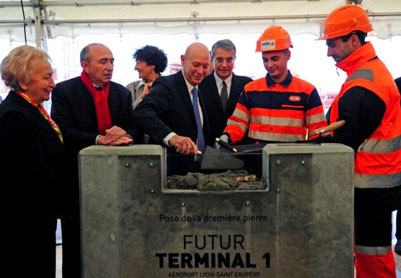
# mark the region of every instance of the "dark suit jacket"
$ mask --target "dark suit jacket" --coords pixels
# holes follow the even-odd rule
[[[181,71],[173,75],[158,78],[153,84],[150,92],[136,108],[134,111],[134,118],[138,125],[143,131],[151,136],[157,143],[162,144],[162,141],[169,133],[174,132],[181,136],[185,136],[190,137],[195,143],[197,139],[197,128],[192,104],[188,90],[182,73]],[[203,114],[203,130],[206,144],[211,144],[211,140],[209,128],[208,116],[205,112],[205,100],[201,91],[199,93],[200,103]]]
[[[3,226],[13,230],[7,235],[7,239],[2,246],[2,250],[7,256],[4,267],[9,269],[21,250],[24,250],[24,255],[27,259],[28,269],[20,269],[19,273],[30,271],[29,276],[33,274],[43,277],[51,277],[52,271],[54,277],[56,216],[65,211],[61,205],[70,200],[67,195],[65,184],[68,178],[65,172],[65,148],[48,122],[37,109],[12,90],[0,105],[0,177],[2,199],[1,203],[2,219]],[[31,240],[20,240],[28,236]]]
[[[174,132],[178,135],[183,136],[190,137],[194,143],[197,141],[197,127],[192,104],[188,90],[182,73],[181,71],[173,75],[158,78],[154,82],[149,93],[137,107],[134,111],[134,118],[139,127],[147,134],[149,134],[151,140],[156,143],[163,144],[163,140],[169,133]],[[195,170],[191,162],[193,162],[193,156],[187,156],[187,159],[182,158],[175,160],[168,158],[168,170],[169,174],[176,173],[184,173],[188,170]],[[203,112],[203,131],[206,145],[212,145],[207,113],[205,113],[205,102],[202,92],[199,91],[200,104]],[[176,153],[174,148],[168,148],[168,154],[174,156]],[[183,171],[178,170],[182,167]]]
[[[96,137],[99,135],[98,130],[96,112],[94,101],[92,96],[82,82],[80,76],[57,84],[52,93],[52,105],[51,114],[53,119],[57,122],[61,129],[65,138],[66,145],[69,149],[73,148],[76,153],[84,148],[95,144]],[[112,124],[120,127],[128,132],[135,140],[139,135],[133,120],[132,97],[130,91],[118,83],[110,82],[109,96],[108,101]]]
[[[52,93],[52,106],[51,113],[52,117],[60,127],[63,134],[71,168],[70,173],[74,176],[76,181],[75,192],[76,200],[78,200],[78,152],[84,148],[95,144],[96,138],[99,135],[98,130],[96,112],[94,101],[92,96],[82,82],[80,76],[57,84]],[[112,124],[120,127],[129,133],[133,138],[135,142],[141,142],[141,135],[135,125],[133,119],[132,97],[130,91],[123,86],[114,82],[110,82],[109,95],[108,101]]]
[[[235,108],[237,102],[242,91],[244,86],[253,79],[243,76],[238,76],[233,73],[231,87],[230,89],[228,102],[226,107],[226,111],[223,111],[223,109],[220,98],[216,83],[216,80],[213,72],[205,78],[199,86],[205,100],[205,104],[207,113],[210,120],[211,135],[213,139],[220,137],[226,125],[228,119],[232,114]]]

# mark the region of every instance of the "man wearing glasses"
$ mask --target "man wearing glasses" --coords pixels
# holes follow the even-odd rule
[[[228,117],[232,114],[244,86],[252,80],[252,79],[245,76],[234,75],[233,70],[236,57],[236,48],[231,40],[226,39],[217,41],[212,47],[211,52],[211,57],[213,68],[213,72],[204,79],[200,85],[200,89],[204,94],[206,108],[210,122],[210,128],[213,138],[218,138],[222,133],[226,125]]]

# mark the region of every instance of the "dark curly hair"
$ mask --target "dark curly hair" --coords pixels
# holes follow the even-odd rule
[[[168,62],[166,54],[160,49],[154,46],[147,45],[137,50],[136,51],[133,55],[133,58],[138,61],[141,61],[145,62],[149,65],[154,65],[155,67],[155,72],[159,74],[165,70]]]

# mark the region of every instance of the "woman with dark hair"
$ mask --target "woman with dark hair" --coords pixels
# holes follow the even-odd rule
[[[1,64],[1,76],[7,86],[11,89],[4,101],[0,105],[0,160],[2,199],[1,204],[3,232],[7,231],[7,235],[3,241],[1,249],[3,254],[3,271],[13,277],[55,277],[55,250],[56,242],[55,237],[57,218],[66,212],[64,204],[69,201],[65,191],[67,182],[65,173],[63,137],[58,126],[51,118],[42,105],[43,102],[49,100],[50,94],[55,85],[52,75],[53,73],[48,54],[41,50],[31,46],[21,46],[12,50],[3,60]]]
[[[144,47],[139,49],[134,53],[133,58],[137,61],[134,69],[138,71],[139,77],[142,79],[131,83],[126,86],[132,93],[133,101],[133,107],[135,108],[138,103],[149,93],[149,90],[154,80],[161,76],[161,74],[165,69],[167,65],[167,57],[165,53],[160,49],[154,46],[147,45]]]

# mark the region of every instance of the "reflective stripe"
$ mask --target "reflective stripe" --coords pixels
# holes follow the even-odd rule
[[[351,89],[358,86],[370,91],[382,99],[386,106],[386,110],[379,126],[359,147],[355,157],[354,172],[354,181],[355,187],[362,188],[392,188],[401,184],[401,123],[400,121],[401,113],[399,101],[399,95],[390,73],[383,63],[378,59],[374,59],[376,54],[371,44],[367,43],[358,50],[352,53],[347,61],[359,61],[356,63],[349,62],[336,65],[344,70],[350,75],[344,83],[340,92],[335,99],[330,110],[330,122],[335,122],[339,117],[339,103],[344,94]]]
[[[248,125],[246,123],[240,122],[235,120],[230,117],[227,122],[227,128],[230,125],[238,126],[241,130],[245,131]]]
[[[324,116],[323,109],[320,99],[314,86],[307,82],[294,77],[288,85],[277,84],[268,88],[266,78],[262,78],[249,83],[244,88],[244,93],[241,95],[234,112],[228,121],[224,132],[229,134],[233,143],[238,142],[248,126],[248,136],[254,140],[268,141],[275,141],[290,142],[300,140],[305,140],[307,129],[312,130],[318,129],[319,130],[327,125]],[[322,120],[312,116],[320,114]],[[308,125],[306,121],[307,116],[312,123]]]
[[[303,119],[287,118],[282,118],[263,116],[251,116],[251,122],[257,124],[262,124],[280,126],[282,126],[303,127],[304,123]]]
[[[365,152],[381,154],[384,153],[388,153],[396,151],[400,149],[401,149],[401,135],[394,138],[386,140],[384,139],[378,140],[372,139],[368,139],[363,143],[361,145],[358,149],[358,152]]]
[[[354,181],[355,187],[362,188],[392,188],[400,185],[401,183],[401,171],[400,173],[392,174],[378,175],[358,174],[354,174]]]
[[[274,141],[291,142],[299,140],[305,140],[304,135],[288,134],[273,133],[269,132],[265,132],[253,130],[249,130],[249,137],[254,139],[261,140],[270,141]]]
[[[345,82],[348,82],[357,79],[366,79],[371,81],[374,82],[374,75],[372,70],[368,69],[359,69],[350,76],[349,76]]]
[[[326,121],[326,119],[323,114],[316,114],[318,115],[313,115],[306,117],[306,123],[310,124],[321,123],[321,122],[325,123]]]
[[[247,122],[248,122],[248,119],[249,115],[241,110],[239,109],[235,109],[233,114],[231,115],[233,116],[241,119]]]
[[[319,130],[315,129],[317,130],[308,131],[308,137],[311,139],[313,139],[309,137],[311,137],[319,134]]]
[[[374,247],[366,246],[355,245],[355,252],[357,253],[369,255],[386,255],[390,250],[391,252],[391,246],[387,246],[383,247],[383,246],[378,247]]]

